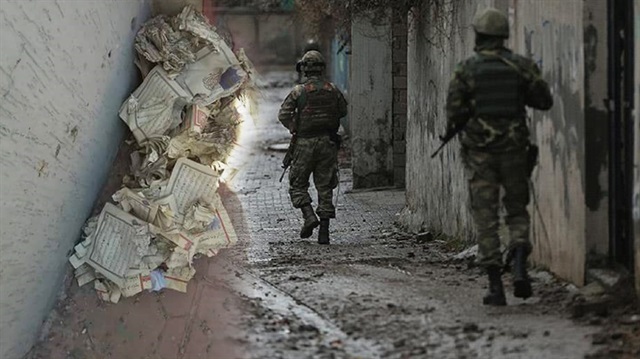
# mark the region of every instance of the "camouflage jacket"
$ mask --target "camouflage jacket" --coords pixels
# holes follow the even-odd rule
[[[325,81],[322,77],[311,76],[304,84],[296,85],[294,88],[285,99],[281,106],[278,115],[278,120],[288,129],[292,132],[294,131],[295,121],[299,105],[299,101],[305,89],[305,85],[314,82]],[[333,84],[329,83],[329,84],[335,91],[337,95],[337,101],[338,107],[334,110],[338,120],[347,115],[347,102],[342,93]],[[304,127],[304,123],[299,126]]]
[[[448,123],[447,130],[464,125],[461,135],[461,145],[465,148],[483,151],[502,152],[525,147],[529,142],[529,132],[526,122],[525,106],[546,111],[552,107],[553,101],[548,84],[542,79],[540,70],[536,64],[531,60],[515,54],[501,46],[496,48],[476,48],[476,54],[457,65],[452,79],[449,85],[446,106]],[[515,70],[518,78],[517,94],[511,97],[520,99],[517,105],[518,109],[517,114],[506,118],[493,116],[476,116],[476,74],[482,60],[488,56],[497,59]],[[495,103],[499,108],[500,102]]]

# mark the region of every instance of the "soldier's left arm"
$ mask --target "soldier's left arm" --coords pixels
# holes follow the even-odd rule
[[[462,63],[457,65],[456,69],[454,71],[453,77],[449,84],[448,92],[446,101],[447,123],[447,133],[454,129],[464,125],[469,120],[472,111],[471,106],[471,88],[470,88],[468,76],[465,72],[464,64]]]

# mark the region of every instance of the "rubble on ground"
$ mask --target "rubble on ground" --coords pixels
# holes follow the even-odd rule
[[[135,45],[138,55],[135,62],[144,77],[143,82],[122,105],[118,116],[130,127],[137,148],[130,154],[131,171],[123,180],[123,187],[112,196],[114,203],[107,203],[99,215],[88,220],[83,230],[83,239],[75,248],[75,252],[70,259],[79,287],[92,283],[100,298],[117,304],[121,297],[129,297],[146,290],[158,291],[165,288],[186,292],[188,283],[195,273],[192,263],[196,256],[214,256],[222,249],[237,243],[237,236],[217,191],[220,178],[224,171],[238,171],[227,164],[244,115],[255,90],[255,70],[242,49],[235,54],[203,16],[190,5],[175,17],[161,15],[148,21],[137,34]]]

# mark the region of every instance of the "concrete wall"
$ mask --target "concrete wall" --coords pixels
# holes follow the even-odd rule
[[[512,33],[509,45],[517,52],[533,58],[542,69],[543,77],[550,82],[555,104],[550,112],[532,112],[532,138],[540,147],[540,163],[533,175],[538,213],[531,206],[532,222],[533,260],[538,264],[549,268],[557,274],[578,284],[583,284],[586,246],[585,233],[587,229],[585,194],[585,81],[584,20],[586,7],[581,0],[552,1],[522,0],[471,1],[466,0],[457,2],[436,2],[437,6],[419,10],[411,25],[409,41],[409,112],[407,129],[407,205],[402,216],[403,223],[411,230],[427,229],[469,239],[473,238],[474,230],[468,207],[468,194],[464,172],[458,153],[459,145],[455,139],[435,160],[428,156],[440,144],[436,136],[443,133],[446,123],[444,108],[447,87],[455,64],[472,53],[474,35],[469,25],[477,10],[493,4],[509,13]],[[598,67],[602,65],[602,48],[600,43],[592,56]],[[603,164],[601,160],[593,166],[601,173]],[[598,16],[591,22],[602,22]],[[606,84],[598,80],[599,85],[606,88]],[[591,97],[603,96],[600,91]]]
[[[514,35],[511,40],[515,50],[532,58],[541,67],[543,76],[550,84],[554,98],[554,106],[550,112],[533,112],[532,138],[540,147],[540,164],[533,175],[539,212],[533,216],[533,259],[537,263],[548,267],[557,274],[578,284],[583,284],[586,251],[585,160],[585,94],[583,0],[569,0],[558,2],[520,1],[514,0],[510,6],[510,12],[514,21]]]
[[[494,3],[489,0],[482,1],[464,0],[453,2],[441,2],[439,7],[426,7],[416,8],[410,21],[408,55],[408,112],[406,138],[407,146],[407,165],[406,175],[407,205],[402,214],[401,220],[410,230],[417,231],[426,229],[470,240],[474,239],[474,228],[468,208],[468,194],[465,175],[459,156],[459,145],[457,140],[453,140],[438,157],[431,159],[430,155],[440,144],[438,136],[444,133],[446,125],[445,103],[448,84],[456,64],[471,54],[474,44],[474,35],[472,29],[468,26],[477,10]]]
[[[122,102],[136,83],[138,75],[133,62],[133,39],[137,30],[150,13],[149,6],[144,0],[116,1],[29,1],[7,0],[0,3],[0,91],[3,97],[0,106],[0,261],[0,357],[7,359],[20,358],[29,350],[62,285],[67,265],[67,255],[79,237],[81,229],[106,178],[125,129],[117,114]]]
[[[355,19],[352,25],[350,72],[350,103],[349,114],[352,142],[353,188],[360,188],[388,186],[393,184],[394,177],[393,166],[393,130],[392,103],[393,95],[392,62],[391,13],[387,19],[378,19],[373,26],[369,18]]]
[[[393,9],[392,20],[392,64],[393,86],[393,147],[394,185],[399,188],[405,187],[406,171],[406,140],[407,102],[407,70],[408,20],[406,11],[399,8],[400,3]]]
[[[634,106],[635,116],[635,134],[634,151],[635,155],[634,174],[633,213],[633,217],[635,248],[635,280],[638,296],[640,299],[640,0],[635,0],[634,3],[635,34],[634,32],[635,54],[635,81],[636,85],[635,92],[635,102]]]

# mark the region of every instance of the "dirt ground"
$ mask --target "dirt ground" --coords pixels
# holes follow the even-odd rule
[[[226,207],[241,238],[240,244],[216,257],[196,259],[197,275],[185,294],[175,292],[147,293],[112,304],[101,303],[90,288],[78,288],[74,283],[57,306],[46,326],[41,342],[30,355],[30,359],[43,358],[182,358],[593,358],[640,358],[640,322],[634,322],[637,307],[631,306],[605,311],[591,310],[576,314],[575,308],[583,293],[573,286],[559,281],[545,271],[532,271],[535,296],[526,301],[513,298],[509,275],[505,277],[509,306],[498,308],[481,306],[481,299],[486,289],[486,278],[469,258],[455,258],[463,243],[427,235],[419,236],[403,233],[393,224],[405,202],[404,191],[392,189],[366,192],[352,191],[347,152],[343,151],[340,187],[336,198],[339,218],[332,222],[332,245],[319,246],[313,237],[307,240],[297,238],[301,220],[289,203],[286,179],[279,183],[282,152],[268,150],[271,145],[287,142],[289,133],[276,121],[277,110],[288,88],[267,86],[262,93],[259,119],[243,129],[251,140],[241,144],[250,156],[247,165],[234,180],[221,188]],[[288,75],[274,74],[267,78],[272,85],[287,83]]]

